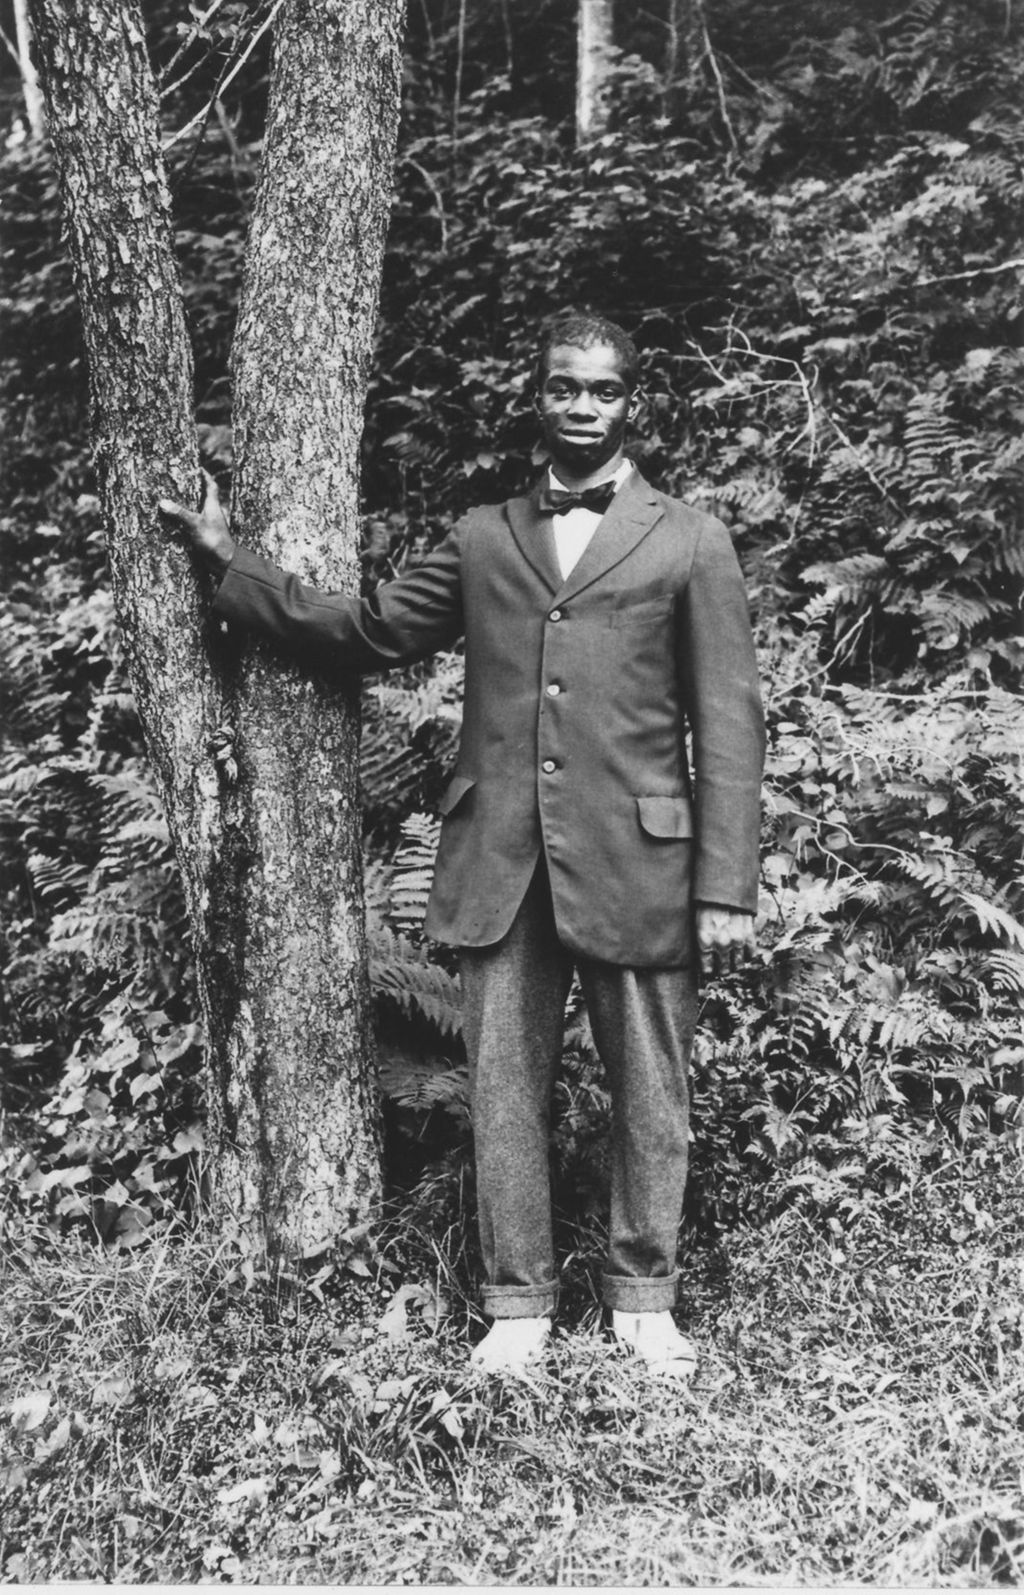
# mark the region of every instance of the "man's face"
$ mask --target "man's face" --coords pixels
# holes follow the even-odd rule
[[[551,349],[538,400],[538,408],[544,440],[555,465],[574,477],[586,476],[607,465],[616,466],[620,460],[627,425],[637,407],[621,373],[619,357],[611,346],[599,343],[586,348],[558,344]]]

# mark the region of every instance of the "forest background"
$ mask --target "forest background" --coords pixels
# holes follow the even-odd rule
[[[635,455],[656,483],[725,519],[747,575],[769,715],[760,962],[707,990],[695,1067],[695,1145],[687,1215],[697,1313],[804,1323],[809,1342],[837,1355],[827,1310],[899,1340],[923,1314],[902,1270],[950,1262],[925,1315],[937,1347],[964,1338],[961,1409],[1019,1363],[1024,957],[1020,713],[1021,441],[1021,28],[1012,4],[721,0],[680,40],[678,6],[619,7],[608,128],[582,148],[572,137],[577,14],[567,2],[424,3],[410,6],[402,132],[363,457],[365,583],[370,587],[432,547],[462,507],[517,491],[536,469],[528,380],[538,318],[561,305],[586,302],[626,323],[642,347],[646,401]],[[89,450],[80,332],[47,152],[17,129],[19,82],[4,78],[2,442],[0,844],[5,1235],[26,1276],[50,1283],[97,1245],[114,1256],[94,1299],[168,1249],[191,1219],[202,1146],[201,1055],[181,894],[119,655]],[[368,912],[394,1238],[383,1280],[353,1255],[294,1285],[300,1294],[392,1292],[420,1337],[472,1316],[468,1133],[455,971],[420,935],[440,795],[458,738],[459,653],[365,688],[362,767]],[[231,467],[227,357],[262,128],[273,5],[224,4],[201,30],[167,0],[145,6],[170,134],[214,98],[214,111],[168,152],[206,461],[226,481]],[[17,1456],[5,1477],[22,1513],[6,1551],[13,1576],[167,1575],[253,1566],[253,1525],[275,1490],[239,1495],[219,1555],[124,1503],[59,1534],[41,1528],[25,1492],[97,1435],[51,1424],[38,1403],[11,1412]],[[879,1506],[876,1545],[861,1528],[818,1537],[807,1575],[893,1571],[1013,1577],[1024,1537],[1020,1484],[1005,1473],[1000,1429],[985,1462],[989,1504],[964,1518],[962,1484],[908,1483],[902,1533]],[[553,1147],[570,1323],[594,1317],[589,1271],[600,1252],[606,1101],[584,1014],[573,1003]],[[324,1478],[355,1499],[400,1452],[451,1470],[483,1423],[474,1397],[438,1403],[437,1372],[396,1397],[367,1396],[363,1431],[331,1442],[346,1464]],[[499,1536],[491,1562],[463,1548],[415,1568],[495,1574],[518,1565]],[[591,1403],[615,1437],[646,1432],[619,1386]],[[798,1567],[780,1529],[734,1565],[765,1573]],[[551,1520],[552,1557],[580,1530],[585,1488]],[[255,1281],[226,1259],[216,1286],[250,1305]],[[788,1490],[778,1456],[758,1487],[764,1501]],[[719,1544],[680,1575],[729,1566]],[[1017,1425],[1020,1411],[999,1384],[1000,1423]],[[366,1548],[355,1558],[332,1577],[366,1574]],[[119,1544],[113,1525],[126,1514],[141,1526]],[[573,1565],[538,1560],[546,1582]]]

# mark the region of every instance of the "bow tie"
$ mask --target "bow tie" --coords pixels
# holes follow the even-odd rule
[[[543,515],[562,515],[576,508],[583,508],[600,515],[604,514],[616,492],[617,484],[613,479],[579,492],[547,487],[541,494],[540,509]]]

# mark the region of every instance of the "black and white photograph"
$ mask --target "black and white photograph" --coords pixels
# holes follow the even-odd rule
[[[82,1586],[994,1589],[1024,1583],[1024,16],[1005,0],[0,0],[0,1584]]]

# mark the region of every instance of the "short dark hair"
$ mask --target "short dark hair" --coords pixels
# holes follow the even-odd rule
[[[600,314],[588,310],[566,309],[548,318],[542,325],[535,376],[539,388],[547,377],[551,351],[555,346],[564,345],[586,349],[601,344],[609,345],[618,356],[622,376],[630,393],[635,390],[639,379],[639,355],[634,341],[623,328]]]

